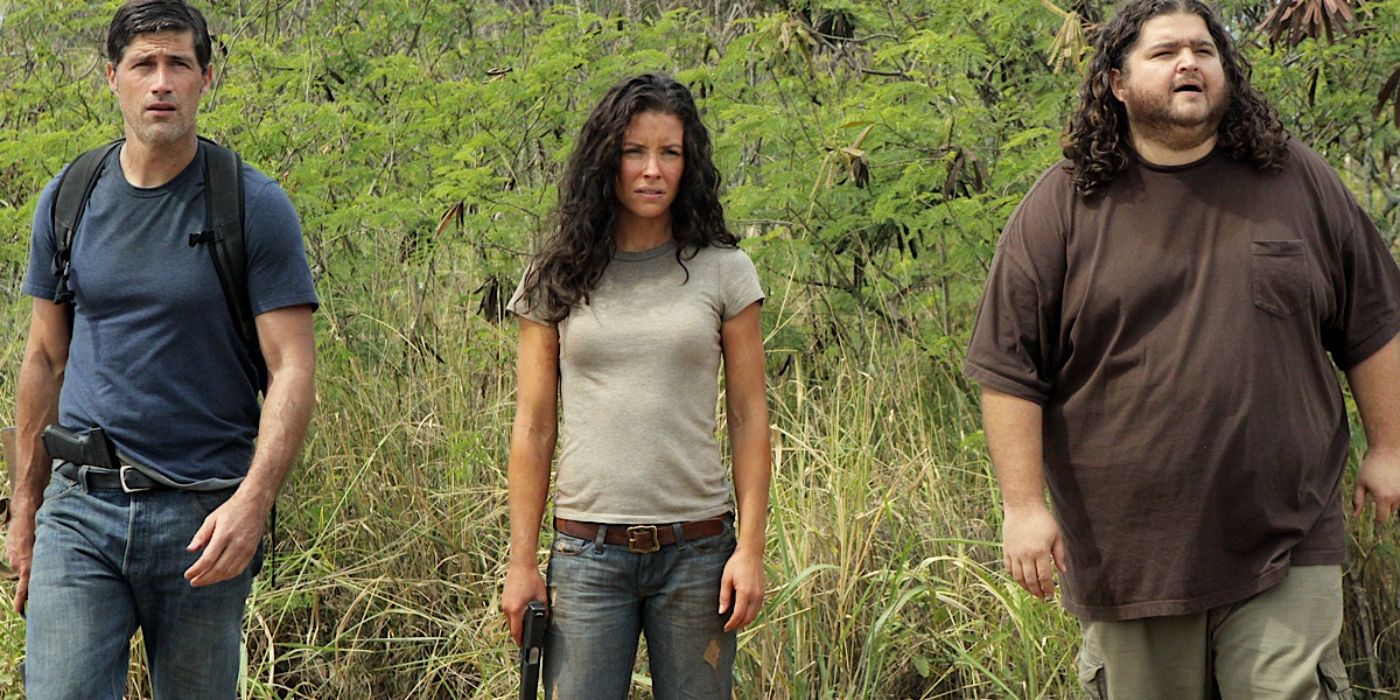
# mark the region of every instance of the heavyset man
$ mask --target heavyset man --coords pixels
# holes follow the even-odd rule
[[[57,240],[51,221],[57,178],[39,197],[24,292],[35,298],[18,391],[19,458],[6,555],[20,576],[15,607],[27,615],[26,688],[35,700],[122,698],[126,682],[129,639],[142,628],[155,698],[234,698],[244,604],[259,563],[262,526],[304,436],[313,402],[314,346],[312,316],[316,301],[295,212],[277,184],[245,165],[242,170],[247,295],[267,373],[266,399],[259,408],[256,352],[239,335],[209,253],[191,244],[191,233],[206,230],[205,146],[196,137],[196,114],[211,79],[209,35],[201,13],[179,0],[135,0],[120,7],[109,26],[106,75],[123,113],[126,141],[106,158],[74,237],[66,286],[74,293],[71,304],[52,301],[61,285],[52,265]],[[99,428],[106,432],[120,469],[50,458],[39,436],[50,423],[78,432]]]
[[[1082,621],[1081,677],[1091,696],[1116,698],[1337,697],[1350,694],[1336,646],[1342,619],[1341,569],[1344,558],[1344,501],[1359,513],[1370,495],[1376,522],[1387,522],[1400,502],[1400,275],[1374,225],[1319,155],[1285,135],[1270,105],[1249,85],[1247,66],[1212,11],[1196,0],[1137,0],[1125,7],[1101,33],[1065,143],[1066,160],[1045,173],[1010,219],[998,246],[964,371],[982,384],[986,435],[1003,496],[1005,563],[1016,580],[1039,598],[1052,596],[1056,571],[1061,574],[1065,607]],[[1340,489],[1349,443],[1344,402],[1332,363],[1344,370],[1361,413],[1369,446],[1350,499]],[[1042,492],[1048,482],[1053,515]]]

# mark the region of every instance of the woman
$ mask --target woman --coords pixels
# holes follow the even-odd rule
[[[655,697],[730,697],[737,631],[756,618],[764,592],[763,552],[770,465],[759,307],[763,296],[752,264],[725,226],[708,134],[688,89],[670,78],[642,74],[613,86],[585,123],[561,184],[555,224],[510,302],[520,324],[517,407],[508,468],[511,545],[502,605],[518,644],[522,611],[530,600],[548,600],[551,610],[544,665],[546,698],[626,698],[640,632],[646,635]],[[548,588],[539,573],[536,555],[558,425],[556,396],[564,409]],[[736,499],[732,499],[715,436],[716,376],[722,357]]]

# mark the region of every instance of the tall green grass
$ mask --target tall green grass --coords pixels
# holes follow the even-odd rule
[[[507,542],[504,463],[514,397],[514,327],[463,309],[452,287],[474,284],[469,258],[442,257],[436,283],[410,271],[360,282],[353,296],[331,286],[318,317],[320,353],[318,408],[302,460],[280,498],[279,544],[255,585],[248,612],[244,696],[252,698],[507,698],[515,692],[514,654],[497,606]],[[1035,601],[1016,587],[1000,569],[1000,509],[982,438],[974,394],[947,359],[880,325],[840,335],[818,354],[809,345],[785,345],[783,330],[822,306],[820,297],[783,289],[780,275],[765,271],[771,289],[766,314],[774,476],[768,534],[768,597],[763,615],[739,637],[739,698],[1063,698],[1077,694],[1073,660],[1078,626],[1057,607]],[[1358,686],[1395,692],[1397,626],[1395,533],[1366,526],[1352,528],[1357,546],[1348,580],[1346,650]],[[17,695],[23,629],[17,616],[4,616],[0,635],[0,697]],[[145,697],[142,659],[135,655],[132,697]],[[639,661],[635,697],[649,697],[649,676]]]
[[[303,458],[280,499],[279,544],[255,586],[248,613],[245,695],[251,698],[506,698],[515,691],[514,655],[497,606],[507,539],[504,463],[513,405],[514,329],[464,311],[450,293],[416,296],[395,291],[416,286],[412,274],[346,300],[330,289],[320,318],[319,407]],[[768,598],[762,617],[740,636],[739,696],[770,698],[1058,698],[1076,695],[1073,658],[1078,629],[1071,617],[1022,593],[1000,569],[998,504],[971,389],[944,362],[897,333],[875,327],[819,355],[769,339],[774,478],[768,537]],[[1361,526],[1348,585],[1347,653],[1357,685],[1394,693],[1397,625],[1394,532]],[[15,694],[23,627],[9,615],[0,627],[0,696]],[[778,330],[818,302],[796,293],[769,301],[766,325]],[[635,696],[648,697],[649,677],[639,662]],[[132,697],[144,697],[139,655]]]

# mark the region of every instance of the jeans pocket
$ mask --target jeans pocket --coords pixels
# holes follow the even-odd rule
[[[1106,678],[1105,663],[1081,650],[1078,656],[1078,668],[1079,680],[1084,691],[1090,700],[1105,700],[1109,697]]]
[[[1260,240],[1251,242],[1251,273],[1252,299],[1255,307],[1280,318],[1287,317],[1305,307],[1309,298],[1310,284],[1307,272],[1307,253],[1301,240]]]
[[[190,497],[206,518],[225,503],[232,496],[236,489],[231,488],[212,491],[187,491]]]
[[[702,553],[732,552],[737,547],[737,540],[732,526],[727,526],[725,532],[715,535],[688,540],[685,545],[697,552]]]
[[[572,556],[580,554],[587,548],[592,545],[591,541],[556,531],[554,540],[551,546],[551,554],[559,556]]]
[[[43,492],[43,499],[42,503],[46,503],[58,500],[72,493],[79,488],[79,483],[56,471],[51,474],[50,480]]]

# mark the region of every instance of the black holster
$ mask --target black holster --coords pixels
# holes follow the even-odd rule
[[[96,427],[80,432],[70,430],[56,424],[45,426],[42,435],[42,441],[50,457],[80,465],[89,465],[112,469],[121,468],[114,447],[102,428]]]

